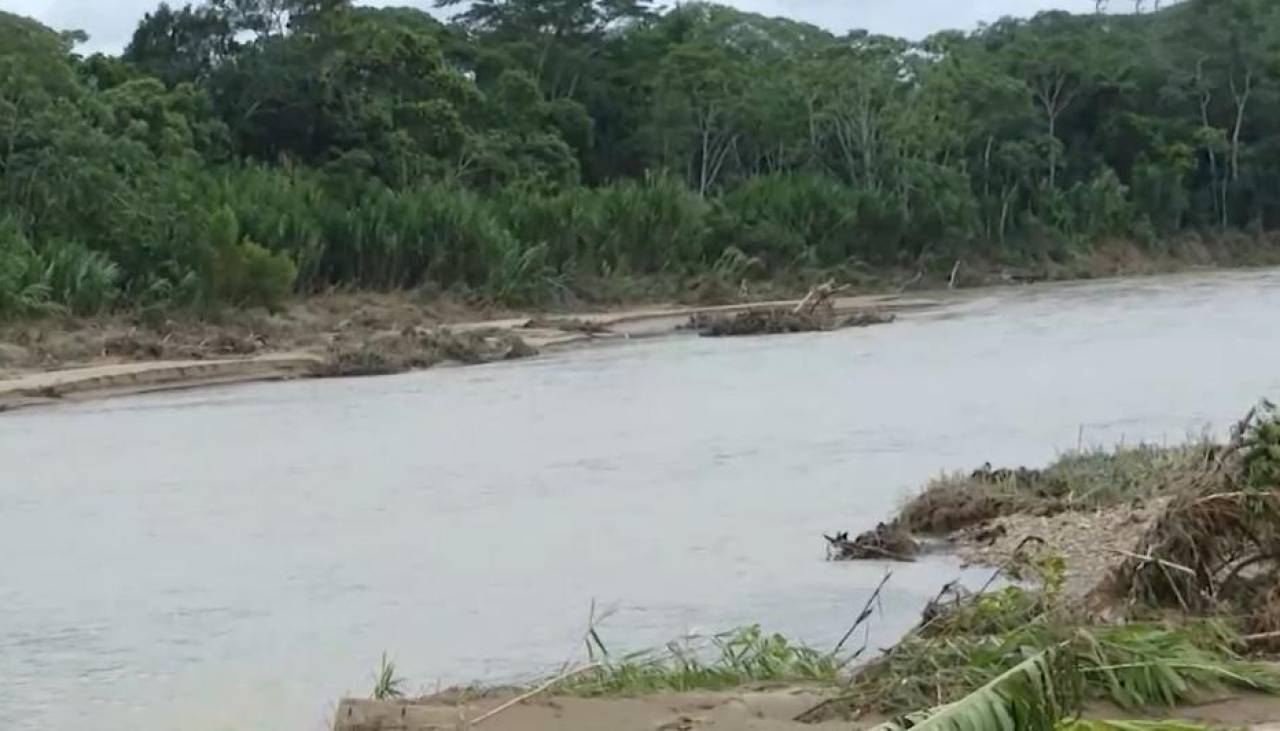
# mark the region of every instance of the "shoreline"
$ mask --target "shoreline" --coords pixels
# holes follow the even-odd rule
[[[734,649],[717,665],[701,665],[695,650],[673,650],[669,664],[636,665],[591,651],[583,662],[531,688],[458,688],[416,698],[375,694],[375,699],[341,698],[333,720],[333,731],[444,731],[482,724],[497,731],[671,730],[784,731],[818,728],[888,731],[912,726],[900,719],[951,721],[956,717],[982,718],[996,705],[1036,704],[1049,720],[1034,727],[1067,730],[1126,728],[1126,721],[1143,721],[1187,729],[1232,728],[1274,731],[1280,728],[1280,667],[1269,644],[1276,634],[1244,623],[1227,602],[1239,610],[1259,600],[1246,590],[1196,609],[1130,593],[1153,562],[1173,565],[1158,554],[1169,526],[1195,510],[1200,519],[1237,520],[1221,513],[1223,500],[1249,508],[1235,481],[1258,473],[1243,470],[1280,439],[1280,412],[1264,403],[1238,421],[1230,443],[1195,442],[1172,447],[1140,446],[1074,452],[1040,468],[992,469],[936,478],[886,526],[947,538],[949,552],[997,569],[1013,583],[971,592],[950,582],[924,608],[919,624],[890,647],[855,668],[842,661],[831,674],[809,675],[811,649],[788,650],[761,666],[753,665],[755,645]],[[849,634],[874,615],[880,589],[875,590]],[[386,689],[401,686],[384,654]],[[1235,559],[1228,559],[1206,579],[1225,592],[1228,582],[1212,580]],[[1275,515],[1249,513],[1256,529],[1275,520]],[[716,668],[731,674],[734,683],[717,684]],[[1038,673],[1032,685],[1019,685],[1019,673]],[[645,673],[671,674],[674,680],[647,681]],[[968,721],[974,727],[1003,727],[996,721]],[[842,644],[822,658],[839,663]],[[890,536],[884,524],[865,535]],[[1191,537],[1210,547],[1217,536]],[[1271,582],[1278,575],[1259,571],[1257,579]],[[580,674],[597,677],[583,686],[577,682]],[[591,647],[593,623],[583,639]]]
[[[794,307],[801,297],[703,305],[639,303],[586,310],[573,306],[517,311],[463,304],[446,296],[419,301],[413,292],[320,294],[298,300],[274,314],[251,310],[228,312],[206,319],[137,311],[89,318],[49,318],[0,324],[0,412],[70,401],[253,382],[319,377],[388,375],[450,364],[478,364],[606,341],[666,336],[686,331],[694,315],[730,315],[756,309]],[[1022,280],[979,264],[970,283],[908,281],[833,298],[836,316],[871,310],[893,314],[937,307],[952,298],[1011,289],[1262,271],[1276,267],[1269,261],[1234,266],[1213,264],[1214,256],[1186,259],[1175,265],[1167,258],[1139,257],[1131,247],[1100,248],[1088,269],[1075,272],[1046,270],[1046,276]]]
[[[0,413],[56,403],[245,383],[341,376],[349,374],[333,373],[327,348],[313,347],[232,357],[143,360],[104,356],[98,362],[24,372],[0,380]],[[485,340],[511,338],[530,348],[530,354],[588,346],[595,343],[667,336],[684,332],[693,316],[732,315],[757,309],[795,307],[800,299],[697,307],[649,307],[573,315],[562,320],[532,316],[438,323],[429,330]],[[921,296],[893,295],[868,295],[837,298],[833,304],[836,316],[871,310],[893,313],[937,307],[939,301]],[[479,359],[476,364],[520,356],[503,356]],[[427,369],[432,366],[402,368],[399,372]],[[446,357],[438,365],[459,362]],[[351,377],[381,373],[350,373]]]
[[[690,318],[796,306],[802,299],[773,299],[714,305],[642,304],[585,312],[572,308],[524,313],[478,310],[444,298],[419,303],[403,292],[323,295],[296,301],[285,312],[269,315],[253,311],[227,313],[227,321],[191,320],[148,322],[142,312],[90,319],[49,319],[0,325],[0,413],[57,403],[243,383],[325,377],[386,375],[453,364],[471,365],[608,342],[675,335],[689,330]],[[836,316],[875,310],[892,315],[936,308],[953,298],[1029,288],[1265,271],[1273,266],[1239,267],[1196,266],[1095,277],[1052,279],[1027,283],[985,283],[980,286],[855,294],[832,299]],[[411,336],[428,341],[408,344],[396,340]],[[392,363],[382,362],[380,348],[392,353]],[[354,356],[355,364],[337,362],[346,356]],[[375,355],[372,367],[361,360]],[[448,343],[433,342],[438,334]]]

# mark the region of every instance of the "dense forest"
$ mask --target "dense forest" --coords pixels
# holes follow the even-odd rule
[[[345,0],[210,0],[181,8],[161,5],[142,20],[122,57],[76,53],[85,37],[0,11],[0,316],[144,306],[275,305],[288,295],[338,287],[455,289],[499,301],[526,303],[587,296],[589,283],[655,275],[679,278],[719,271],[732,278],[825,270],[851,275],[881,267],[949,269],[956,258],[1065,259],[1110,239],[1158,249],[1177,234],[1268,231],[1280,223],[1280,4],[1269,0],[1192,0],[1139,15],[1043,13],[911,42],[858,32],[837,36],[816,27],[697,2],[659,11],[646,0],[481,0],[456,6],[448,24],[415,9],[358,7]]]

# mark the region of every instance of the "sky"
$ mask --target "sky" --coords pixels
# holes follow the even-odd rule
[[[1094,11],[1094,0],[719,0],[725,4],[772,16],[784,16],[805,21],[839,32],[861,27],[879,33],[915,38],[943,29],[971,29],[981,22],[990,22],[1007,15],[1031,15],[1041,10],[1054,9],[1088,12]],[[58,30],[79,29],[90,34],[89,51],[118,52],[124,47],[142,14],[157,6],[160,0],[0,0],[0,10],[33,17]],[[428,9],[432,0],[398,0],[394,2],[371,2],[366,4],[411,5]],[[182,0],[169,0],[172,5],[182,5]]]

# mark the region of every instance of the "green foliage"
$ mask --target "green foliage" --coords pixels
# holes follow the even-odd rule
[[[1273,403],[1265,402],[1259,408],[1259,417],[1249,428],[1245,436],[1245,444],[1246,448],[1243,461],[1243,471],[1246,484],[1255,489],[1264,491],[1273,490],[1280,486],[1280,414]]]
[[[1280,682],[1274,672],[1266,667],[1240,661],[1231,649],[1237,638],[1225,626],[1211,621],[1178,628],[1141,624],[1078,630],[1073,646],[1079,671],[1093,693],[1129,709],[1156,705],[1175,706],[1203,698],[1206,689],[1230,686],[1268,692],[1280,690]]]
[[[246,238],[242,238],[239,223],[233,210],[224,206],[211,217],[209,227],[209,241],[210,261],[208,273],[208,287],[216,300],[242,306],[261,306],[276,310],[291,291],[297,275],[297,268],[286,254],[272,252]]]
[[[6,233],[5,310],[11,316],[55,310],[90,313],[122,305],[277,304],[291,292],[346,286],[386,289],[436,283],[518,303],[564,298],[577,280],[635,274],[724,278],[712,270],[728,250],[744,254],[754,276],[864,267],[927,269],[968,257],[1002,260],[1075,259],[1103,239],[1156,239],[1196,228],[1271,230],[1280,224],[1280,136],[1265,122],[1280,113],[1280,6],[1258,0],[1196,0],[1143,16],[1042,14],[913,42],[855,31],[839,37],[813,26],[698,2],[659,11],[643,0],[494,0],[467,4],[449,25],[413,8],[367,8],[345,0],[199,1],[178,8],[162,4],[142,19],[122,59],[73,54],[73,36],[0,12],[0,208],[21,234]],[[208,246],[209,226],[228,207],[241,229],[231,245]]]
[[[565,687],[568,692],[586,695],[605,695],[720,690],[761,682],[809,682],[832,683],[837,680],[841,664],[838,659],[828,654],[793,644],[782,636],[765,634],[758,626],[742,628],[701,641],[693,640],[669,644],[666,648],[629,654],[618,658],[611,657],[596,634],[593,647],[602,654],[600,669],[578,676]]]
[[[0,319],[29,315],[48,314],[64,311],[85,315],[99,313],[111,306],[118,296],[119,269],[101,253],[90,251],[80,243],[54,240],[38,251],[14,220],[0,217]]]
[[[41,274],[41,266],[37,253],[15,221],[7,218],[0,218],[0,319],[49,312],[56,308],[49,301],[50,291]]]
[[[968,474],[954,474],[935,479],[902,509],[901,518],[908,529],[923,534],[946,533],[1007,514],[1045,510],[1094,510],[1173,493],[1176,487],[1196,477],[1212,453],[1211,444],[1201,441],[1173,447],[1149,445],[1123,446],[1113,450],[1081,449],[1064,454],[1044,469],[995,469],[989,464]]]
[[[387,655],[384,651],[381,658],[379,667],[375,675],[375,685],[371,695],[374,700],[384,701],[404,698],[403,688],[405,681],[396,674],[396,668],[394,662],[389,660]]]
[[[893,713],[961,700],[1039,653],[1051,653],[1055,669],[1056,707],[1071,714],[1086,700],[1106,700],[1126,708],[1179,705],[1197,701],[1226,686],[1270,693],[1280,691],[1280,677],[1269,666],[1243,661],[1233,650],[1239,639],[1224,622],[1192,621],[1177,625],[1138,623],[1123,625],[1094,625],[1072,614],[1059,603],[1026,589],[1014,587],[1002,590],[994,601],[982,596],[953,608],[944,608],[941,618],[909,635],[891,651],[855,676],[848,699],[854,710]],[[964,620],[950,618],[946,612],[960,612]]]
[[[42,257],[44,268],[43,277],[51,300],[64,306],[73,313],[80,315],[99,314],[109,309],[120,296],[119,283],[122,275],[119,267],[101,252],[89,250],[83,243],[60,240],[55,240],[46,244]]]
[[[988,729],[992,731],[1053,731],[1059,719],[1065,714],[1059,700],[1054,676],[1052,651],[1045,651],[1023,661],[958,701],[932,710],[910,715],[901,722],[891,722],[875,727],[873,731],[905,731],[910,728],[922,731],[967,731],[971,729]]]

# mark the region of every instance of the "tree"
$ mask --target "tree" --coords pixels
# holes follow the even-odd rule
[[[156,10],[145,15],[124,52],[124,59],[169,85],[206,79],[212,72],[236,53],[240,46],[235,36],[236,28],[229,17],[214,6],[185,6],[176,12],[166,3],[162,3]]]

